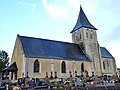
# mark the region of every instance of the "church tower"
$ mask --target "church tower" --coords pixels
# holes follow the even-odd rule
[[[80,47],[85,53],[89,58],[91,60],[89,68],[88,72],[89,70],[89,75],[92,75],[93,72],[95,75],[101,75],[102,71],[101,70],[101,63],[100,54],[100,50],[99,43],[98,43],[96,30],[97,30],[89,21],[86,16],[81,6],[80,5],[80,9],[76,25],[75,26],[71,32],[69,33],[72,33],[72,42],[78,44],[79,44]]]

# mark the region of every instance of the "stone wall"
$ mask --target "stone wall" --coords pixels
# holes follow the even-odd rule
[[[23,55],[22,48],[18,37],[17,35],[16,41],[14,47],[13,53],[11,59],[11,64],[14,62],[16,62],[18,69],[18,70],[17,74],[18,78],[22,77],[22,75],[23,71],[22,71],[24,67],[23,66]]]
[[[70,70],[73,77],[75,75],[75,71],[77,71],[77,74],[80,75],[81,73],[81,63],[84,63],[84,70],[87,70],[88,72],[89,66],[89,62],[80,61],[68,60],[53,59],[38,58],[26,58],[26,63],[25,67],[26,65],[25,69],[26,73],[28,72],[29,77],[32,78],[45,78],[46,74],[47,71],[48,73],[49,78],[51,74],[51,70],[53,73],[53,77],[55,74],[55,72],[57,72],[57,76],[60,78],[66,78],[70,76],[70,72],[69,74]],[[33,67],[34,61],[37,59],[39,61],[40,67],[39,73],[34,73],[33,71]],[[61,64],[63,60],[66,64],[66,73],[61,73]]]

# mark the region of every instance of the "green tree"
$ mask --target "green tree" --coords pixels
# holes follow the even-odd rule
[[[8,67],[9,61],[9,57],[7,52],[3,50],[1,51],[0,52],[0,73],[7,65]]]

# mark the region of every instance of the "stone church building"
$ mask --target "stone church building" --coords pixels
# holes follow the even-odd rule
[[[53,76],[54,77],[56,76],[60,78],[66,78],[72,76],[79,75],[79,76],[85,73],[86,72],[91,76],[94,72],[94,75],[100,76],[103,75],[116,75],[116,66],[115,59],[105,47],[100,47],[99,44],[97,37],[97,29],[90,23],[83,10],[81,6],[80,9],[77,21],[75,26],[71,32],[70,32],[72,36],[72,43],[66,42],[57,41],[53,40],[38,38],[25,36],[17,35],[15,44],[11,60],[11,64],[14,63],[16,63],[17,72],[13,74],[12,72],[12,76],[16,76],[16,78],[19,78],[28,76],[31,78],[42,78],[46,77],[46,74],[49,77]]]

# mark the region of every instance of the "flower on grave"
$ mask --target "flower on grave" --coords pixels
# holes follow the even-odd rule
[[[69,89],[71,87],[69,85],[65,85],[64,88]]]
[[[56,82],[53,80],[48,81],[53,84]]]
[[[69,85],[70,84],[70,80],[69,82],[68,80],[64,82],[64,85]]]

